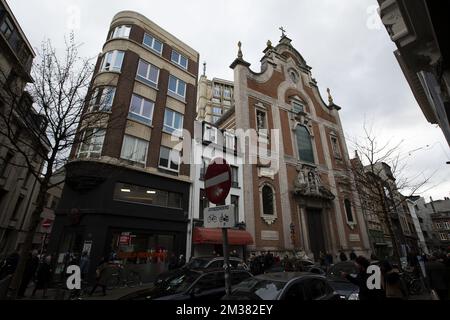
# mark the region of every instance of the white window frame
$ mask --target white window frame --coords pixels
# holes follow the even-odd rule
[[[161,145],[160,148],[160,152],[158,160],[158,167],[162,169],[174,172],[179,173],[180,168],[181,164],[181,152],[171,148],[164,146]],[[164,167],[164,166],[160,164],[161,158],[161,151],[162,149],[166,149],[169,150],[168,167]],[[174,153],[178,153],[178,167],[176,170],[171,168],[170,167],[174,154]]]
[[[83,132],[83,136],[82,141],[79,146],[77,153],[77,158],[80,158],[81,155],[86,155],[82,158],[97,158],[101,157],[102,150],[103,150],[104,141],[106,133],[106,129],[102,128],[88,128]],[[101,141],[102,142],[98,141],[97,144],[101,145],[101,147],[99,151],[95,151],[93,150],[96,143],[93,143],[92,139],[100,139]],[[85,141],[86,131],[90,130],[88,131],[92,130],[96,132],[93,132],[89,142]],[[87,145],[87,149],[86,151],[82,151],[83,145]],[[92,155],[96,155],[96,157],[92,157]]]
[[[141,164],[146,165],[148,154],[148,150],[149,142],[146,140],[133,136],[125,134],[123,138],[122,148],[120,157],[121,159]],[[124,157],[123,151],[124,152],[125,141],[127,137],[134,140],[134,144],[133,151],[131,159],[129,158]],[[138,147],[139,142],[144,142],[146,146],[145,147],[145,158],[143,162],[140,161],[135,158],[136,151]]]
[[[448,240],[447,235],[446,233],[440,232],[439,235],[441,241],[446,241]]]
[[[222,88],[220,86],[216,85],[214,85],[213,90],[213,97],[216,98],[221,98],[221,96]]]
[[[161,55],[163,50],[164,44],[163,42],[157,39],[152,35],[148,33],[145,33],[143,39],[143,45],[155,52]],[[158,50],[154,48],[155,42],[159,42],[161,45],[161,49],[159,52]],[[149,44],[145,43],[146,36],[152,38],[152,40],[151,44]]]
[[[121,25],[116,27],[112,30],[111,34],[110,39],[116,39],[120,38],[129,39],[130,34],[131,30],[132,27],[129,25]]]
[[[125,54],[125,52],[120,50],[112,50],[114,51],[109,51],[104,54],[101,66],[101,71],[104,72],[121,72],[122,67]],[[106,67],[107,57],[111,55],[111,64],[107,70]],[[116,67],[117,60],[119,55],[121,55],[120,69]]]
[[[147,125],[152,125],[153,116],[155,104],[154,102],[139,95],[133,93],[131,98],[129,110],[129,114],[132,114],[131,119],[139,121],[144,123]],[[140,113],[138,113],[131,111],[132,101],[133,103],[133,97],[135,97],[141,100],[140,103]],[[144,104],[146,101],[151,103],[151,108],[150,117],[148,117],[142,114],[143,108],[144,108]],[[142,120],[139,118],[142,118],[146,120]]]
[[[184,81],[178,78],[173,75],[169,75],[169,79],[168,92],[171,94],[175,95],[176,97],[180,97],[184,100],[186,96],[187,87],[187,83]],[[175,92],[170,89],[170,79],[173,78],[176,80],[176,87]],[[180,87],[180,83],[184,83],[184,95],[180,95],[177,91],[178,91]]]
[[[138,68],[136,72],[136,78],[144,83],[153,87],[156,88],[158,87],[159,78],[160,74],[160,68],[159,68],[143,59],[140,59],[138,63]],[[156,82],[149,78],[151,69],[152,67],[156,69],[157,71],[157,75]],[[146,75],[145,77],[139,74],[139,71],[141,63],[147,65]]]
[[[224,132],[225,147],[230,150],[235,150],[236,146],[236,137],[234,134],[227,131]],[[231,141],[232,142],[231,147],[229,143],[229,142]]]
[[[217,128],[206,123],[204,125],[204,131],[203,140],[206,141],[216,144],[218,143],[218,130]],[[213,137],[213,138],[210,137],[214,136]]]
[[[166,107],[164,114],[163,127],[163,131],[169,134],[171,134],[177,136],[181,136],[183,131],[184,125],[184,115],[181,113],[170,108]],[[178,128],[174,127],[175,121],[175,115],[177,114],[181,115],[181,128]],[[172,112],[175,114],[172,118],[171,125],[166,124],[166,115],[168,111]],[[170,129],[168,131],[166,127]]]
[[[177,51],[176,50],[172,50],[171,57],[171,61],[178,65],[184,69],[187,70],[188,68],[189,60],[188,58]],[[186,65],[184,66],[181,62],[181,61],[183,57],[186,61]],[[178,60],[175,60],[173,55],[175,54],[173,53],[178,54]]]

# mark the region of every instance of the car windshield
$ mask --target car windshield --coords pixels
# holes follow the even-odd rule
[[[186,291],[193,283],[199,276],[199,274],[195,272],[187,272],[173,278],[167,283],[163,286],[164,290],[172,292],[179,293]]]
[[[357,274],[358,272],[354,263],[352,262],[348,262],[350,263],[338,263],[332,266],[329,271],[328,274],[328,275],[335,276],[340,276],[340,272],[344,272],[348,274]]]
[[[194,258],[188,263],[188,267],[191,269],[194,269],[205,268],[208,263],[210,260],[211,259]]]
[[[233,295],[249,295],[252,299],[271,300],[275,300],[285,285],[284,282],[268,280],[262,280],[254,278],[251,278],[244,281],[237,285],[233,291]]]

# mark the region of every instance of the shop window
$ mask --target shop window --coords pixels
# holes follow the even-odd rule
[[[114,194],[114,200],[119,201],[123,201],[142,204],[146,205],[150,205],[170,208],[181,209],[182,207],[182,193],[171,192],[154,188],[134,185],[122,183],[116,183]]]

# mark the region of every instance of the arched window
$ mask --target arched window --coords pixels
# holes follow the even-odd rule
[[[352,206],[350,200],[346,199],[345,198],[344,203],[346,212],[347,220],[350,223],[354,223],[354,220],[352,212]]]
[[[274,194],[272,188],[267,185],[262,188],[263,215],[274,215]]]
[[[299,154],[300,160],[312,163],[314,163],[314,157],[311,139],[311,137],[306,127],[299,125],[296,129],[296,135]]]

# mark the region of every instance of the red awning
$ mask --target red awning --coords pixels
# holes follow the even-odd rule
[[[222,229],[210,229],[198,227],[194,228],[193,237],[193,244],[222,244]],[[228,229],[228,239],[229,245],[249,245],[253,244],[253,239],[249,232],[241,230]]]

